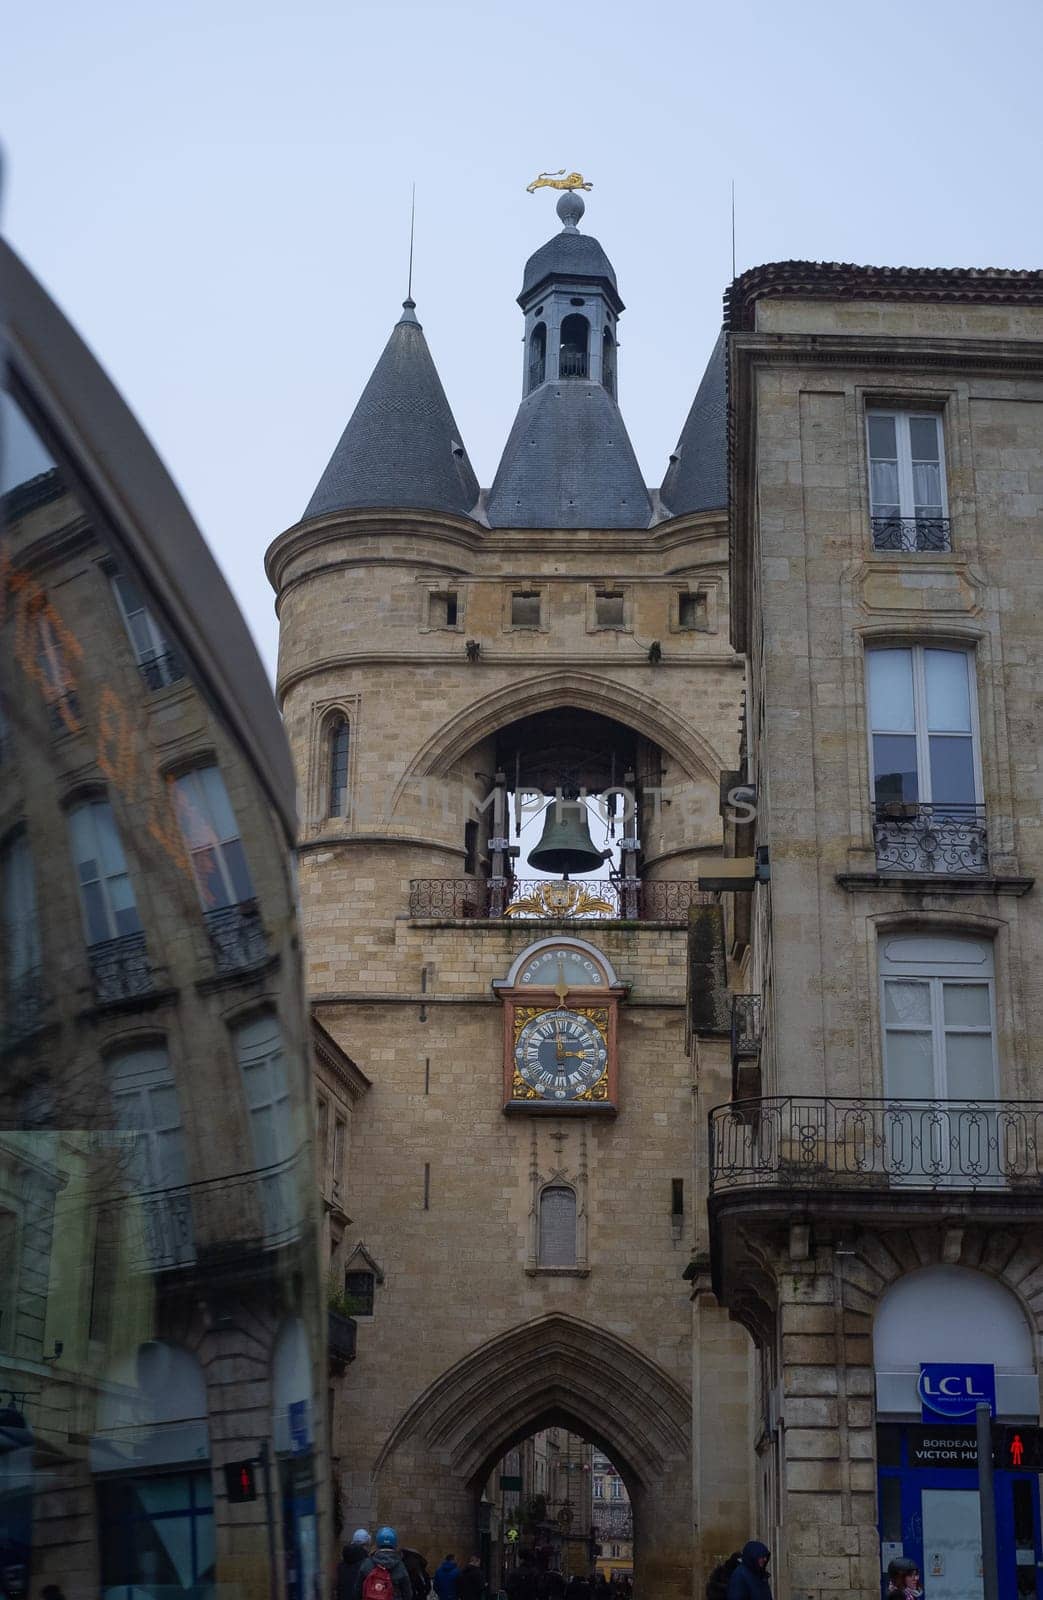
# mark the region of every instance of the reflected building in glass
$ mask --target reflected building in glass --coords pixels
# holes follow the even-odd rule
[[[320,1280],[308,1051],[294,910],[292,778],[269,688],[229,593],[160,464],[98,368],[19,263],[0,255],[11,332],[0,462],[0,1575],[7,1600],[59,1584],[66,1598],[232,1594],[311,1598],[326,1586],[318,1552],[327,1543],[324,1427],[325,1287]]]

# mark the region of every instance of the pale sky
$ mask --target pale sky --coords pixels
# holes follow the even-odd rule
[[[525,8],[495,0],[432,4],[249,0],[58,0],[0,12],[0,135],[7,155],[3,229],[91,345],[156,443],[226,572],[272,671],[277,627],[261,559],[270,540],[299,517],[396,319],[405,290],[410,184],[418,186],[414,289],[419,315],[480,482],[490,483],[520,395],[522,318],[515,302],[525,257],[557,229],[553,194],[524,192],[540,169],[579,170],[594,183],[583,225],[612,257],[627,310],[621,322],[620,403],[648,482],[658,485],[720,324],[721,295],[730,277],[729,183],[736,181],[738,267],[794,257],[893,265],[1040,267],[1043,263],[1040,181],[1043,9],[1038,0],[877,0],[873,5],[652,0]]]

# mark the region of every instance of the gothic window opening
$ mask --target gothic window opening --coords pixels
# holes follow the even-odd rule
[[[450,590],[433,592],[429,595],[428,616],[428,625],[432,628],[456,628],[459,624],[459,602],[457,592]]]
[[[616,349],[614,340],[610,331],[607,327],[603,332],[602,349],[602,384],[614,398],[616,393]]]
[[[602,590],[595,593],[595,616],[596,626],[600,628],[623,628],[625,623],[624,610],[624,594],[622,590]]]
[[[575,1267],[577,1263],[577,1197],[574,1189],[566,1185],[552,1185],[544,1189],[540,1197],[539,1218],[538,1262],[540,1267]]]
[[[328,761],[329,775],[328,814],[330,818],[344,817],[347,811],[350,727],[346,716],[338,714],[331,720],[328,730]]]
[[[464,846],[465,854],[464,871],[469,876],[476,875],[478,868],[478,822],[472,819],[465,822],[464,837]]]
[[[589,348],[590,324],[585,316],[573,312],[562,321],[559,355],[559,378],[586,379],[589,375]]]
[[[345,1276],[345,1295],[351,1303],[351,1316],[372,1316],[374,1312],[376,1274],[369,1271],[346,1271]]]
[[[708,607],[708,594],[704,589],[694,593],[682,592],[678,600],[678,618],[679,626],[682,630],[705,631],[709,630]]]
[[[542,322],[536,324],[530,336],[529,348],[528,391],[530,392],[544,382],[546,369],[546,325]]]
[[[540,628],[541,624],[541,596],[539,591],[515,591],[511,597],[511,626],[516,627]]]

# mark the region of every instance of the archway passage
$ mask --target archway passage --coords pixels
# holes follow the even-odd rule
[[[634,1508],[634,1590],[666,1600],[689,1593],[692,1567],[691,1448],[691,1398],[664,1370],[633,1346],[604,1329],[559,1313],[538,1318],[491,1340],[443,1374],[405,1413],[385,1446],[375,1467],[375,1512],[381,1517],[405,1516],[416,1524],[418,1537],[439,1551],[476,1544],[480,1496],[497,1464],[514,1446],[543,1429],[559,1427],[596,1446],[616,1467]]]

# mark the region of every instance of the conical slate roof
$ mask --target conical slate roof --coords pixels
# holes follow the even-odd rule
[[[728,503],[727,428],[727,334],[722,330],[715,345],[661,486],[660,495],[665,508],[673,515],[726,508]]]
[[[302,521],[351,508],[410,507],[463,514],[472,512],[480,490],[411,300],[409,299],[309,502]]]
[[[621,415],[612,397],[601,384],[580,379],[544,383],[521,402],[485,506],[491,527],[558,528],[648,528],[652,513],[651,502]]]

